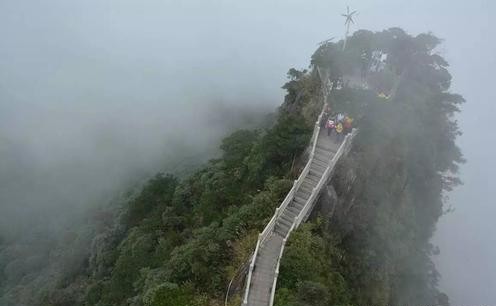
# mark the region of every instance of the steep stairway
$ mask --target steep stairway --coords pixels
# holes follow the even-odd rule
[[[297,190],[292,201],[290,203],[284,210],[277,220],[274,232],[284,238],[288,233],[296,218],[301,212],[312,194],[314,188],[316,188],[326,169],[331,159],[337,151],[339,146],[330,139],[325,130],[320,132],[313,160],[311,162],[309,173],[304,178],[301,184]]]
[[[342,142],[338,143],[333,136],[328,136],[326,129],[321,129],[316,123],[312,144],[312,149],[309,160],[303,171],[286,198],[260,236],[252,260],[247,280],[246,289],[243,301],[243,306],[272,306],[277,280],[280,259],[283,253],[285,243],[292,230],[298,227],[300,223],[306,219],[311,211],[321,189],[328,180],[336,163],[340,156],[346,153],[350,146],[353,137],[357,131],[353,130]]]

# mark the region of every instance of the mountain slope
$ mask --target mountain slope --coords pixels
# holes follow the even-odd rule
[[[329,305],[340,304],[363,305],[447,305],[447,297],[437,290],[438,275],[430,257],[439,251],[429,242],[438,219],[443,214],[443,196],[460,182],[455,174],[463,159],[454,141],[459,132],[453,116],[464,99],[448,91],[451,77],[446,68],[448,64],[433,50],[440,41],[429,33],[411,37],[398,28],[381,32],[358,31],[350,38],[346,53],[340,52],[339,46],[321,47],[313,56],[314,63],[336,67],[339,72],[359,79],[365,53],[365,66],[370,68],[370,55],[377,49],[388,56],[381,71],[367,70],[363,78],[368,88],[347,88],[333,92],[329,102],[334,109],[349,112],[357,121],[360,131],[354,142],[353,150],[343,162],[328,188],[336,194],[333,215],[322,214],[290,240],[281,267],[277,305]]]
[[[439,40],[428,33],[413,37],[395,27],[382,32],[359,31],[349,38],[344,53],[341,47],[342,42],[321,46],[312,57],[312,69],[306,71],[290,70],[284,89],[288,90],[284,102],[267,127],[256,130],[239,130],[224,139],[221,146],[222,154],[188,177],[181,179],[168,174],[158,174],[141,189],[92,217],[86,228],[69,236],[62,250],[69,253],[80,239],[92,238],[92,248],[81,253],[78,260],[67,262],[54,285],[29,293],[21,287],[5,289],[0,300],[5,305],[137,305],[182,306],[223,305],[227,284],[235,277],[229,305],[239,305],[239,295],[244,289],[239,276],[253,249],[258,235],[283,199],[304,164],[306,147],[310,139],[312,127],[321,108],[319,97],[321,85],[315,66],[328,68],[334,89],[328,102],[332,109],[349,113],[360,130],[349,156],[342,161],[309,223],[303,226],[291,237],[283,257],[276,299],[276,305],[389,305],[412,304],[446,305],[448,298],[437,290],[437,273],[429,257],[437,251],[428,241],[443,210],[442,196],[459,182],[456,177],[457,164],[464,161],[454,141],[459,132],[452,116],[463,99],[449,92],[450,77],[446,62],[433,51]]]

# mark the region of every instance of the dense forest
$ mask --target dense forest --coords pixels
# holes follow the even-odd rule
[[[451,77],[447,69],[448,63],[434,51],[441,41],[430,33],[411,36],[396,27],[380,32],[358,31],[348,38],[346,50],[342,51],[342,42],[324,44],[314,52],[309,70],[289,70],[284,104],[259,129],[235,131],[223,140],[220,147],[222,154],[188,176],[180,177],[160,172],[140,188],[129,192],[92,213],[84,228],[68,233],[64,240],[54,245],[50,260],[55,268],[45,271],[35,263],[15,261],[17,250],[0,240],[0,305],[75,305],[192,306],[223,305],[228,284],[234,277],[234,289],[228,300],[229,305],[240,305],[239,294],[243,292],[242,271],[253,250],[258,235],[283,199],[303,165],[314,122],[322,107],[321,81],[315,67],[327,68],[333,88],[327,102],[333,110],[346,112],[352,116],[359,131],[349,155],[341,161],[327,189],[335,193],[334,201],[321,199],[310,220],[291,235],[282,260],[275,303],[279,306],[355,305],[449,305],[448,297],[437,289],[438,274],[431,260],[438,250],[429,242],[438,219],[443,213],[444,194],[460,183],[456,175],[458,164],[464,161],[454,141],[459,133],[454,116],[463,97],[449,92]],[[39,269],[44,277],[27,277],[29,269]]]

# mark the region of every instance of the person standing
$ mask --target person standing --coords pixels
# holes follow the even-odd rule
[[[343,122],[344,132],[345,135],[351,132],[352,128],[352,124],[353,120],[350,116],[346,115]]]
[[[328,136],[330,136],[332,132],[335,128],[335,120],[334,122],[333,118],[329,117],[329,119],[328,119],[326,124],[327,132]]]
[[[343,124],[340,122],[338,122],[335,127],[336,135],[336,139],[338,143],[342,141],[343,136],[344,132]]]
[[[321,129],[326,127],[328,115],[325,113],[323,113],[322,118],[321,117],[319,125]]]
[[[331,109],[329,105],[326,105],[326,106],[322,115],[321,122],[320,121],[320,126],[321,128],[325,128],[327,124],[327,122],[331,115]]]

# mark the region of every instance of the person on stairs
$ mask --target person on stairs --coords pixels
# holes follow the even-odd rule
[[[346,115],[343,121],[344,135],[346,135],[351,132],[352,128],[353,119],[350,116]]]
[[[335,128],[335,122],[333,118],[332,117],[329,117],[328,121],[327,119],[326,127],[328,136],[330,136],[332,132]]]
[[[320,127],[321,129],[326,128],[328,119],[329,119],[330,115],[328,113],[324,112],[320,122]]]
[[[344,129],[343,124],[342,122],[338,122],[335,127],[336,135],[336,139],[339,144],[343,139],[344,135]]]

